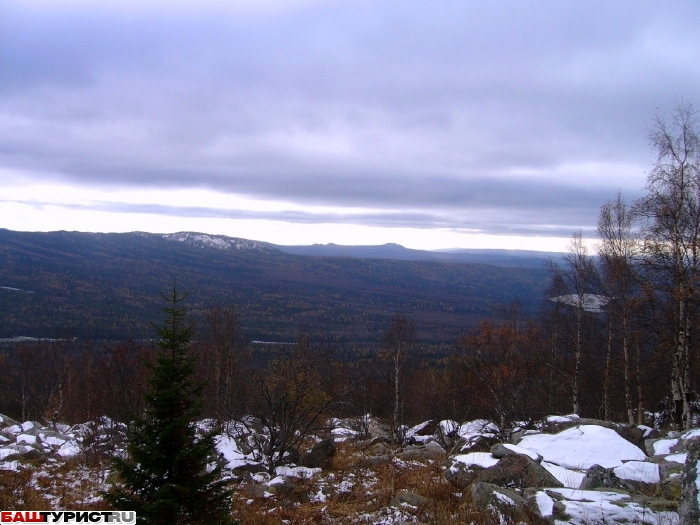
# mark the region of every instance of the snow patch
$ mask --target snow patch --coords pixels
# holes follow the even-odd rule
[[[666,455],[671,453],[671,449],[678,444],[678,439],[661,439],[653,443],[654,455]]]
[[[554,500],[547,494],[542,491],[536,494],[536,502],[541,515],[544,518],[546,518],[553,515],[554,504]]]
[[[667,456],[664,458],[666,461],[670,461],[683,464],[686,462],[687,457],[687,453],[679,453],[675,454],[671,454]]]
[[[561,483],[564,487],[576,489],[580,487],[582,482],[585,477],[585,473],[575,470],[565,468],[546,461],[542,461],[541,465]]]
[[[453,463],[451,467],[451,471],[456,472],[455,463],[461,463],[467,466],[475,465],[484,468],[488,468],[497,464],[499,460],[493,457],[490,453],[480,452],[474,452],[470,453],[453,456]]]
[[[564,467],[576,469],[587,469],[596,464],[606,468],[621,466],[624,461],[636,460],[643,461],[647,459],[645,454],[641,450],[618,435],[614,430],[594,425],[583,425],[565,430],[557,434],[542,434],[526,436],[520,441],[519,446],[538,453],[547,461]]]
[[[639,461],[630,461],[625,463],[621,466],[614,469],[614,472],[619,478],[632,481],[637,481],[651,484],[654,483],[658,483],[661,481],[660,477],[659,466],[654,463]]]

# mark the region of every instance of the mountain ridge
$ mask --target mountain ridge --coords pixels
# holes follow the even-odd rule
[[[52,337],[68,333],[82,338],[103,339],[152,338],[151,322],[160,318],[161,292],[171,287],[175,278],[183,290],[190,290],[188,305],[193,319],[202,322],[206,308],[215,303],[237,305],[248,339],[267,341],[292,341],[300,323],[338,343],[377,344],[396,311],[416,317],[422,340],[449,343],[461,331],[489,317],[509,302],[519,299],[527,313],[538,310],[549,276],[545,269],[497,267],[484,264],[293,255],[257,241],[184,232],[178,234],[115,233],[103,234],[72,232],[30,233],[0,229],[0,286],[35,292],[30,295],[0,288],[0,338],[23,336]]]

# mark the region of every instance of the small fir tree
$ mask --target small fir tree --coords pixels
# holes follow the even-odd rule
[[[136,511],[139,522],[146,524],[231,524],[231,493],[222,479],[212,434],[198,435],[196,423],[202,411],[201,397],[203,385],[194,379],[197,360],[189,348],[194,326],[185,322],[186,309],[181,305],[187,294],[179,294],[173,285],[173,291],[163,298],[169,303],[163,310],[166,318],[162,326],[155,326],[160,337],[158,354],[154,364],[148,366],[151,373],[145,398],[146,408],[144,416],[136,418],[127,446],[128,457],[115,460],[114,466],[121,479],[106,496],[108,500],[116,509]]]

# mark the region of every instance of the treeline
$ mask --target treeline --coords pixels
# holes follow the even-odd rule
[[[700,320],[700,144],[693,108],[682,104],[666,119],[660,116],[650,137],[657,154],[655,168],[649,173],[646,197],[627,205],[621,195],[602,206],[599,218],[597,256],[590,256],[581,232],[574,234],[563,265],[551,264],[551,282],[538,317],[526,317],[517,302],[504,309],[501,315],[457,336],[446,355],[427,354],[417,336],[416,321],[401,312],[388,323],[380,351],[359,349],[350,360],[309,327],[300,328],[295,344],[277,346],[255,356],[243,337],[242,322],[234,305],[209,307],[199,339],[191,344],[199,359],[198,378],[205,380],[203,415],[224,422],[252,413],[274,433],[287,424],[280,414],[296,422],[291,435],[299,432],[298,424],[315,425],[330,415],[360,418],[368,412],[389,422],[398,441],[406,424],[433,419],[467,420],[481,417],[495,420],[504,428],[549,414],[575,412],[585,417],[688,427],[697,423],[700,366],[694,329]],[[0,388],[0,411],[17,418],[77,422],[104,415],[126,422],[143,410],[143,394],[154,354],[152,343],[95,344],[68,340],[16,345],[0,355],[3,378]]]

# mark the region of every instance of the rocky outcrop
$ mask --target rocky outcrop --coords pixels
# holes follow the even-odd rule
[[[325,439],[314,445],[310,451],[300,456],[299,463],[300,465],[311,468],[320,468],[324,470],[330,470],[333,466],[333,461],[336,451],[336,447],[333,439]]]
[[[497,464],[493,466],[482,470],[475,475],[474,481],[489,483],[503,487],[521,489],[531,487],[564,487],[561,483],[541,465],[527,456],[515,454],[513,455],[508,455],[499,460]]]
[[[606,469],[598,465],[593,465],[587,472],[585,477],[582,482],[580,487],[582,490],[605,489],[611,489],[629,491],[633,491],[634,487],[628,482],[619,478],[612,469]]]
[[[501,487],[494,484],[479,482],[471,485],[470,492],[472,501],[477,508],[483,511],[495,511],[501,514],[512,515],[522,513],[524,506],[524,500],[519,494],[512,490]]]
[[[450,455],[464,454],[472,452],[489,452],[492,446],[496,445],[498,443],[498,439],[494,436],[488,435],[474,435],[467,438],[461,438],[456,442],[454,446],[450,451]]]

